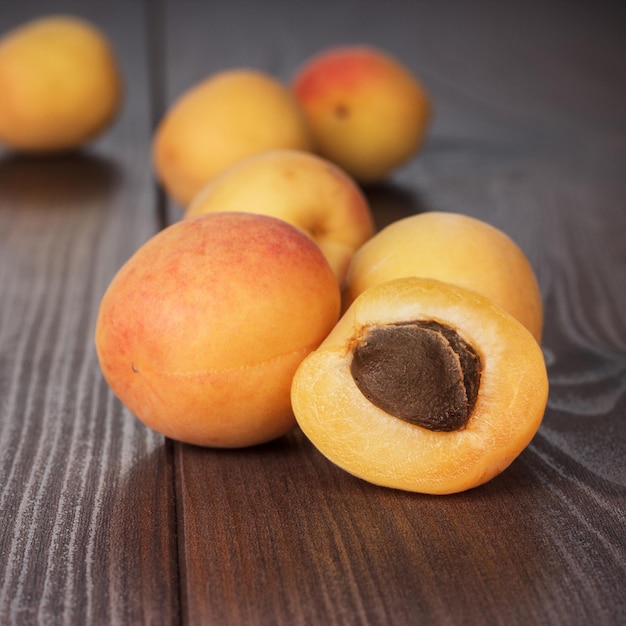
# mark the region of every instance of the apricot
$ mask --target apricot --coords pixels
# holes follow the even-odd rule
[[[458,493],[485,483],[508,467],[529,443],[540,425],[547,401],[548,381],[543,355],[535,339],[521,323],[489,299],[473,291],[432,279],[411,277],[392,280],[369,288],[357,298],[319,348],[303,360],[292,381],[292,406],[301,429],[323,455],[348,472],[373,484],[410,491],[434,494]]]
[[[47,16],[27,23],[5,34],[0,42],[0,142],[15,151],[32,152],[54,152],[75,149],[92,140],[110,125],[120,109],[123,89],[121,73],[112,47],[104,34],[88,21],[70,16]]]
[[[374,223],[367,200],[354,180],[331,162],[306,152],[294,150],[271,150],[245,159],[228,168],[214,179],[199,193],[186,210],[185,217],[218,211],[238,211],[245,207],[250,211],[280,218],[296,226],[309,235],[322,250],[340,282],[345,278],[349,262],[355,251],[374,234]]]
[[[215,213],[179,221],[151,238],[133,254],[114,277],[102,298],[96,325],[95,342],[102,373],[114,393],[144,424],[172,439],[203,446],[242,447],[266,442],[287,433],[296,424],[290,405],[290,385],[295,370],[304,357],[321,343],[339,317],[340,295],[338,284],[323,254],[310,238],[288,223],[266,215],[239,213]]]
[[[248,156],[268,150],[281,148],[307,150],[311,147],[309,131],[304,115],[288,88],[275,78],[262,72],[248,69],[233,69],[214,74],[183,93],[167,112],[157,127],[153,141],[153,159],[156,172],[166,191],[184,208],[213,177],[229,166]]]
[[[346,279],[344,295],[344,308],[369,287],[392,279],[409,276],[427,277],[454,284],[479,292],[503,307],[529,329],[537,341],[541,341],[543,322],[543,305],[538,283],[530,262],[519,246],[504,232],[481,220],[462,214],[432,211],[410,216],[391,223],[371,238],[353,255]]]
[[[310,58],[296,71],[292,81],[293,91],[305,112],[312,130],[315,147],[318,153],[336,163],[360,182],[367,183],[379,181],[413,157],[421,149],[431,117],[431,102],[426,90],[413,73],[397,59],[382,50],[366,46],[348,46],[327,49]]]

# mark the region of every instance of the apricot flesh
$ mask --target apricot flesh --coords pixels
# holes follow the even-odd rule
[[[173,439],[202,446],[241,447],[262,443],[283,435],[296,425],[289,400],[292,377],[301,360],[323,340],[339,317],[340,293],[336,278],[318,247],[302,232],[282,220],[258,214],[236,213],[216,213],[180,221],[157,234],[136,251],[113,278],[101,301],[94,338],[102,373],[113,391],[138,419],[154,430]]]
[[[476,291],[491,299],[510,313],[529,329],[537,341],[541,341],[543,325],[543,304],[538,282],[530,262],[522,250],[507,234],[486,222],[465,214],[431,211],[410,216],[393,222],[374,235],[353,255],[345,281],[344,308],[348,307],[358,295],[371,286],[397,278],[412,276],[436,279]]]
[[[271,150],[244,159],[228,168],[205,186],[188,207],[185,213],[185,218],[217,211],[238,211],[247,206],[249,210],[283,219],[307,233],[322,250],[341,283],[345,277],[349,262],[355,251],[374,234],[374,223],[367,200],[354,180],[334,164],[311,153],[297,150]]]
[[[305,112],[311,128],[316,152],[336,163],[359,181],[365,183],[380,181],[415,155],[422,146],[431,117],[431,102],[426,90],[413,73],[397,59],[384,51],[370,46],[342,46],[324,50],[307,60],[296,72],[292,81],[292,89]]]
[[[170,107],[157,127],[153,141],[153,162],[158,177],[167,193],[184,209],[202,188],[219,173],[243,158],[268,150],[277,149],[309,150],[311,146],[309,130],[302,112],[288,88],[271,75],[255,70],[242,68],[223,71],[210,76],[184,92]]]
[[[322,454],[349,473],[374,484],[420,493],[445,494],[463,491],[485,483],[506,469],[528,444],[540,426],[547,400],[548,380],[542,351],[532,335],[520,322],[488,298],[460,287],[432,279],[406,277],[372,286],[358,297],[319,347],[303,360],[294,377],[291,394],[294,412],[301,429]],[[448,431],[434,430],[408,422],[373,404],[361,391],[354,380],[351,367],[355,347],[371,329],[415,321],[443,325],[457,333],[479,355],[481,376],[474,406],[465,426]],[[425,367],[429,364],[407,360],[407,367]]]
[[[120,109],[123,89],[121,72],[112,46],[104,34],[91,23],[77,17],[60,15],[43,17],[27,23],[5,34],[0,42],[0,142],[17,151],[40,153],[73,150],[92,140],[110,125]]]

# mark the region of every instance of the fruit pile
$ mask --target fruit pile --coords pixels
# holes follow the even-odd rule
[[[284,435],[297,425],[325,457],[354,475],[378,485],[433,494],[453,493],[481,485],[505,469],[529,443],[542,421],[549,382],[540,345],[543,320],[541,297],[533,270],[520,248],[503,232],[470,216],[432,211],[396,221],[377,233],[361,184],[381,180],[419,152],[428,126],[432,109],[425,89],[406,67],[381,50],[362,46],[329,49],[302,64],[289,87],[266,73],[238,68],[210,76],[181,96],[165,114],[154,134],[153,161],[156,176],[169,196],[185,210],[182,219],[148,240],[121,268],[102,297],[94,338],[103,375],[119,399],[146,425],[171,438],[196,445],[227,448],[257,445]],[[0,140],[15,150],[48,152],[78,147],[107,127],[119,107],[122,81],[109,45],[93,27],[69,17],[39,20],[4,37],[0,49]],[[53,84],[57,85],[56,108],[28,104],[46,102]],[[50,73],[72,70],[71,83]]]

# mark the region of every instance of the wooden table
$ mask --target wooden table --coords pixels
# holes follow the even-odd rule
[[[237,2],[94,0],[0,2],[0,30],[53,10],[83,15],[97,23],[113,39],[127,79],[124,111],[111,130],[82,154],[49,159],[0,154],[0,624],[54,624],[431,625],[464,624],[600,626],[626,624],[626,50],[626,6],[618,1],[376,1],[344,0]],[[392,51],[420,76],[435,102],[436,118],[423,153],[383,184],[367,191],[378,226],[421,210],[457,211],[481,218],[504,230],[523,248],[537,272],[547,313],[543,346],[552,387],[544,421],[532,443],[506,472],[481,488],[457,495],[433,497],[378,488],[348,475],[324,459],[298,431],[269,445],[237,451],[202,449],[170,441],[146,429],[114,397],[101,376],[92,339],[100,298],[115,272],[141,243],[182,214],[158,189],[149,159],[153,127],[177,94],[210,73],[235,66],[259,67],[287,81],[301,61],[323,47],[347,42],[366,42]]]

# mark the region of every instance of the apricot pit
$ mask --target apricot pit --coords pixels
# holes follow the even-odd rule
[[[466,490],[487,482],[508,467],[532,439],[540,425],[547,401],[548,381],[542,350],[529,330],[502,307],[485,296],[465,288],[429,278],[402,277],[367,288],[357,297],[322,344],[299,364],[291,386],[292,407],[301,430],[325,457],[355,476],[378,485],[421,493],[444,494]]]
[[[475,405],[480,379],[480,359],[475,350],[464,341],[453,329],[434,322],[414,321],[370,328],[354,350],[351,365],[351,373],[358,388],[372,403],[394,416],[433,431],[451,431],[464,427]]]

